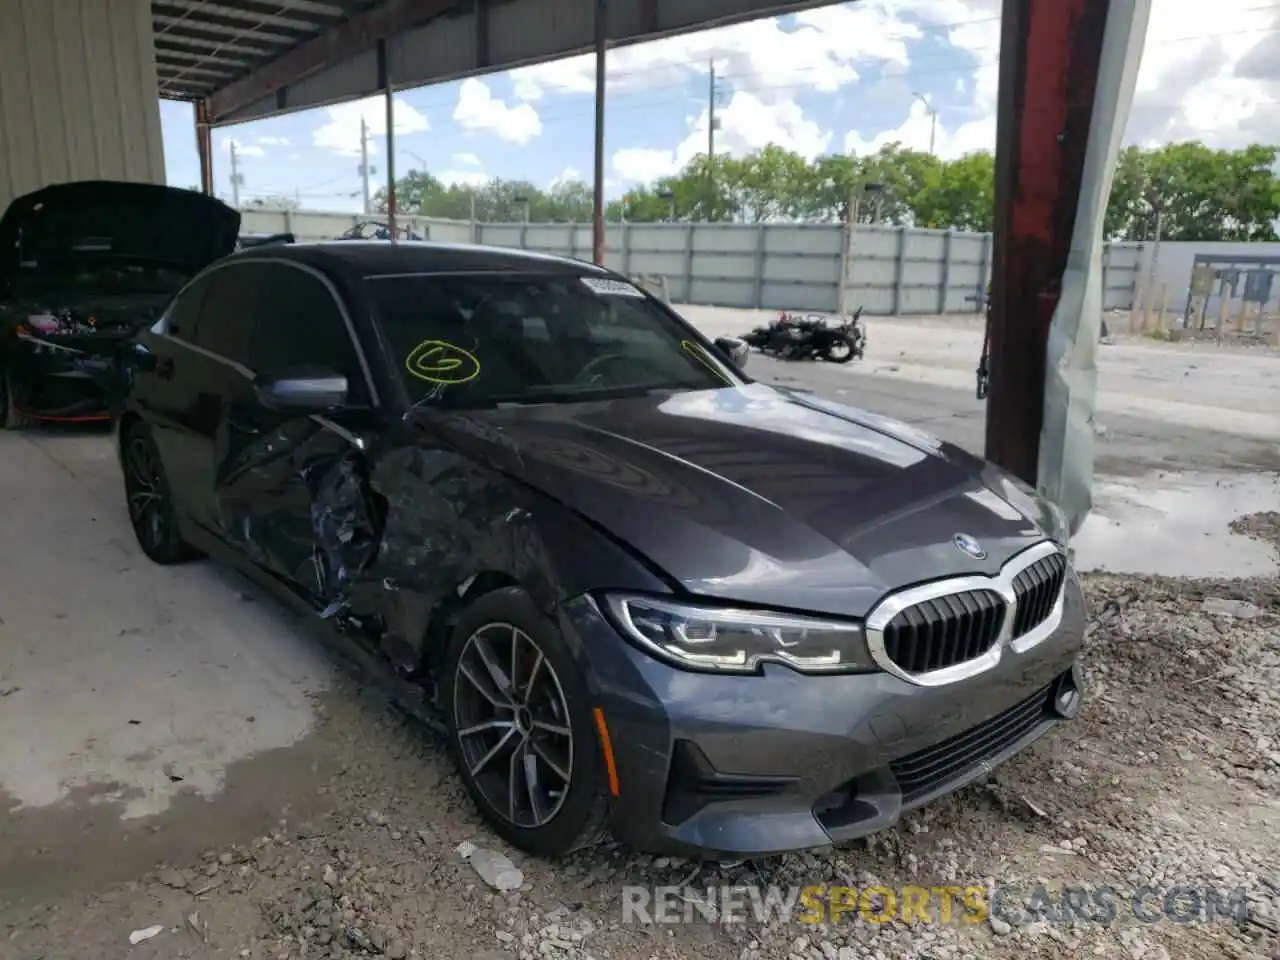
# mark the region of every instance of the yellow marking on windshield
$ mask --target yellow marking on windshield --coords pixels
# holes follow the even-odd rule
[[[695,359],[707,369],[723,381],[727,386],[734,386],[733,381],[711,363],[704,349],[695,342],[688,340],[683,340],[680,347]]]
[[[405,363],[407,371],[415,378],[437,385],[459,385],[475,379],[480,373],[480,363],[473,354],[453,344],[438,340],[426,340],[414,347],[407,357]]]

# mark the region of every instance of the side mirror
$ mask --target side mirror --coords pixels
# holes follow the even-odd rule
[[[345,377],[331,370],[307,367],[290,369],[256,376],[253,389],[260,404],[271,410],[304,414],[313,414],[327,412],[342,406],[346,401],[348,393],[348,384]]]
[[[750,353],[750,346],[743,340],[736,337],[722,337],[715,340],[715,344],[734,366],[741,370],[746,367]]]

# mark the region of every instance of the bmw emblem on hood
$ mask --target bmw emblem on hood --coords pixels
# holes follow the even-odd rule
[[[979,541],[973,537],[963,533],[957,533],[953,539],[954,544],[959,550],[975,560],[982,560],[987,557],[987,553]]]

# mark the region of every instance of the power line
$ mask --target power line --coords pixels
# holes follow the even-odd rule
[[[708,63],[709,84],[708,111],[708,155],[714,157],[714,136],[720,121],[716,109],[723,91],[722,82],[737,77],[758,78],[758,74],[741,73],[728,75],[716,72],[714,60]],[[998,65],[998,59],[932,70],[883,71],[877,79],[910,78],[933,75],[970,74],[985,67]],[[1280,32],[1279,25],[1259,30],[1240,30],[1203,33],[1154,41],[1160,45],[1248,34]],[[688,103],[686,96],[659,98],[640,103],[611,106],[611,113],[629,113]],[[733,94],[809,88],[811,83],[790,81],[777,83],[749,83],[733,86]],[[580,121],[586,105],[562,104],[566,109],[544,112],[538,117],[544,125],[571,120]],[[368,146],[371,136],[362,116],[361,123],[361,174],[368,195],[368,178],[372,170],[368,163]],[[614,74],[613,79],[669,70],[673,66],[705,62],[688,60],[668,62],[662,65]],[[233,141],[231,147],[233,197],[238,197],[244,182],[239,169],[239,158]],[[929,25],[929,29],[940,30],[998,21],[998,16],[964,21],[943,25]],[[1223,103],[1246,108],[1280,103],[1275,99],[1256,98]],[[688,89],[688,81],[647,87],[648,91],[668,89]],[[1144,103],[1143,108],[1179,110],[1183,103],[1160,104]],[[809,73],[829,69],[829,65],[794,68],[792,75]],[[313,144],[291,145],[290,149],[333,152],[328,148]],[[1245,9],[1243,13],[1280,9],[1280,2]],[[962,52],[971,55],[982,48],[964,48]],[[886,63],[883,57],[873,60],[878,66]],[[341,178],[330,178],[317,186]],[[847,67],[859,61],[845,61]],[[924,60],[938,60],[944,57],[931,57]],[[971,105],[965,105],[962,109],[973,109]]]
[[[701,67],[709,61],[704,58],[665,61],[660,64],[628,70],[610,71],[608,79],[612,83],[635,77],[668,72],[674,67]],[[1200,41],[1222,37],[1280,32],[1280,23],[1273,27],[1197,33],[1184,36],[1148,41],[1148,46]],[[880,66],[891,61],[884,57],[865,56],[830,63],[797,67],[787,72],[794,74],[814,73],[842,67],[855,69],[860,66]],[[977,47],[963,47],[947,54],[931,55],[924,58],[925,62],[998,50],[1000,45],[996,44]],[[922,30],[952,30],[962,27],[1000,21],[1000,17],[986,17],[940,25],[921,25]],[[410,105],[416,109],[429,109],[447,106],[456,100],[456,96],[450,93],[442,99],[422,101]],[[692,76],[676,82],[646,86],[646,90],[687,89]],[[720,81],[757,77],[758,73],[744,72],[717,75]],[[1240,13],[1261,12],[1280,9],[1280,2],[1243,9]],[[563,95],[586,94],[584,90],[555,90]],[[970,70],[987,64],[980,62],[976,65],[957,68],[957,72]],[[439,85],[425,84],[411,90],[427,90]],[[908,36],[892,36],[891,39],[916,39]],[[913,72],[892,75],[901,76],[922,75]]]
[[[998,59],[990,59],[937,69],[923,70],[882,71],[876,79],[901,79],[962,74],[968,75],[985,67],[998,66]],[[760,82],[731,85],[733,92],[751,93],[768,91],[801,90],[811,87],[810,82],[789,80],[784,82]],[[539,119],[544,124],[572,119],[580,120],[584,112],[594,108],[588,104],[561,104],[562,109],[539,112]],[[661,98],[642,103],[633,103],[611,106],[610,113],[626,113],[689,102],[686,96]],[[1161,40],[1159,44],[1186,42],[1220,37],[1280,31],[1279,26],[1263,30],[1241,30],[1199,34]],[[721,83],[737,78],[757,78],[758,74],[745,73],[725,74],[716,72],[713,79],[717,89],[722,89]],[[646,92],[665,90],[688,90],[688,80],[676,83],[660,84],[646,88]],[[801,75],[829,69],[829,65],[796,67],[790,74]],[[313,144],[296,146],[292,149],[332,152],[329,148]],[[625,74],[629,76],[669,69],[669,65]],[[446,100],[433,104],[416,104],[415,109],[428,109],[433,106],[446,106]],[[1280,2],[1248,10],[1280,9]],[[952,58],[948,55],[924,58],[925,62]],[[970,55],[984,48],[969,48],[962,52]],[[962,24],[988,22],[984,20],[963,21]],[[885,60],[879,59],[874,62],[882,65]],[[857,61],[848,61],[845,65],[851,65]]]

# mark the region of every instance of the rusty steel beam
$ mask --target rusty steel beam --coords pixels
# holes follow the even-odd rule
[[[208,99],[210,122],[216,124],[224,122],[239,111],[282,90],[329,65],[342,62],[375,47],[380,40],[390,39],[398,34],[428,21],[453,8],[456,0],[387,0],[381,4],[329,29],[314,39],[302,43],[262,67],[214,92]]]
[[[986,457],[1033,485],[1037,482],[1040,437],[1043,421],[1049,328],[1060,294],[1075,223],[1108,12],[1113,0],[1004,0],[999,80],[993,266],[990,331],[991,378],[986,425]]]

